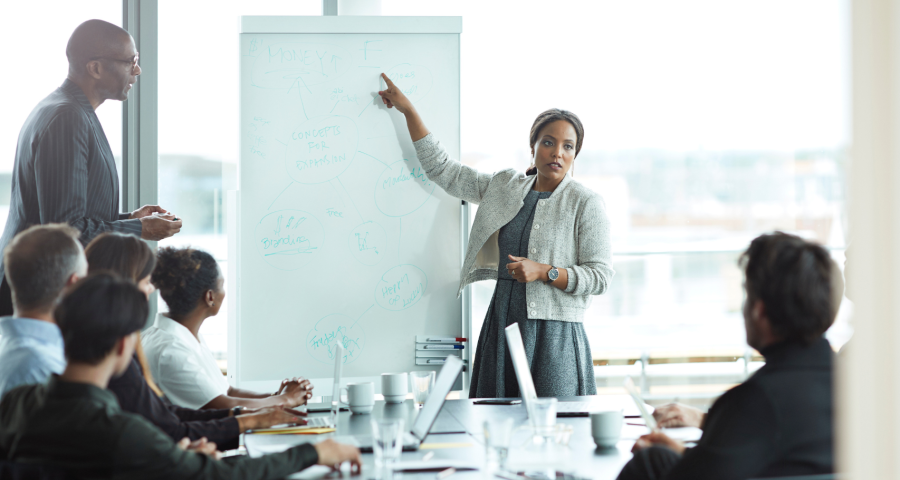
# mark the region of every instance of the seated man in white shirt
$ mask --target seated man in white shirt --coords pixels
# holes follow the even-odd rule
[[[217,263],[213,257],[204,251],[188,248],[169,248],[160,248],[157,257],[157,264],[150,279],[169,308],[169,312],[159,314],[155,325],[143,334],[142,342],[153,377],[172,403],[188,408],[200,408],[217,409],[243,407],[257,408],[273,405],[294,407],[305,404],[312,395],[312,386],[307,379],[296,378],[283,381],[279,390],[274,393],[258,393],[231,387],[221,372],[213,356],[199,332],[202,323],[208,318],[216,315],[224,301],[224,281]]]
[[[4,251],[5,275],[11,289],[14,308],[14,316],[0,318],[0,399],[8,391],[18,386],[45,382],[52,373],[61,374],[66,366],[63,350],[63,339],[53,317],[53,311],[64,289],[86,275],[88,267],[83,249],[78,239],[80,234],[75,228],[64,224],[49,224],[31,227],[17,234]]]

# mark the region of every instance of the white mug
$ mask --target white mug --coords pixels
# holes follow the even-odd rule
[[[598,447],[607,448],[615,447],[621,435],[621,432],[624,421],[624,416],[621,410],[609,411],[594,412],[590,414],[591,422],[591,432],[595,442]]]
[[[406,371],[401,373],[384,373],[381,375],[382,387],[382,394],[387,403],[400,403],[404,402],[407,396],[409,380]]]
[[[374,405],[374,382],[363,382],[361,383],[352,383],[341,389],[342,397],[346,391],[347,402],[341,401],[341,403],[349,406],[350,411],[354,414],[367,414],[372,412]]]

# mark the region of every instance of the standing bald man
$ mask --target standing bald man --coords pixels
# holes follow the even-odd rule
[[[86,244],[101,232],[114,231],[131,234],[155,241],[170,237],[180,231],[182,222],[164,209],[155,205],[148,205],[129,213],[119,213],[119,182],[114,157],[95,110],[107,100],[124,101],[141,72],[134,40],[127,31],[113,24],[99,20],[89,20],[78,26],[70,37],[66,50],[69,66],[67,78],[62,85],[37,105],[26,120],[19,134],[13,174],[9,216],[0,243],[1,252],[17,234],[34,224],[67,223],[80,231],[80,241]],[[0,287],[0,315],[12,315],[13,309],[9,286],[4,275]]]

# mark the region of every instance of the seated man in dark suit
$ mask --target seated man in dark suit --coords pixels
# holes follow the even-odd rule
[[[53,375],[46,384],[22,386],[8,392],[0,403],[0,459],[20,463],[45,464],[60,468],[75,478],[118,479],[270,479],[281,478],[315,464],[335,466],[347,461],[360,468],[359,449],[329,440],[292,447],[286,451],[257,458],[241,457],[217,458],[214,444],[207,444],[204,439],[193,444],[183,441],[178,444],[141,416],[122,412],[113,394],[106,390],[109,379],[124,372],[131,362],[139,331],[148,316],[148,305],[145,295],[131,282],[110,274],[101,273],[90,276],[76,284],[60,303],[54,315],[63,336],[67,365],[62,375]]]
[[[722,395],[705,416],[684,406],[666,406],[658,415],[661,425],[694,424],[703,428],[703,434],[696,447],[690,448],[658,431],[641,437],[634,447],[635,456],[620,473],[619,480],[653,479],[668,480],[723,480],[833,473],[833,424],[832,371],[834,352],[823,335],[834,321],[842,297],[843,285],[840,272],[825,248],[791,235],[776,233],[757,237],[739,260],[745,274],[746,299],[743,310],[748,344],[765,356],[766,364],[745,382]]]

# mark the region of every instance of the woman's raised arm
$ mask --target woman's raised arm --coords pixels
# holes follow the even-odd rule
[[[385,90],[378,92],[387,107],[396,109],[405,116],[410,135],[413,141],[418,159],[428,179],[434,182],[450,195],[475,204],[480,204],[494,175],[479,172],[475,169],[452,159],[446,151],[428,130],[412,103],[403,93],[383,72],[382,76],[387,86]]]

